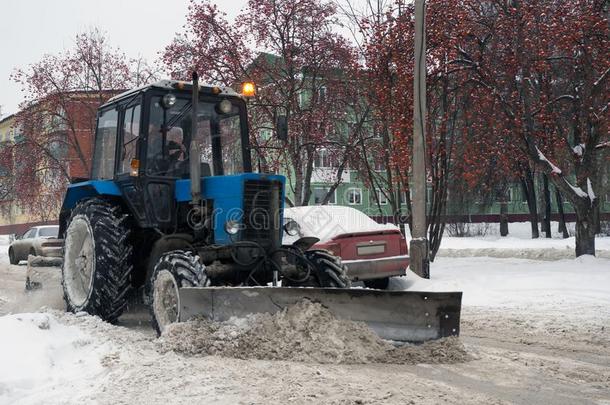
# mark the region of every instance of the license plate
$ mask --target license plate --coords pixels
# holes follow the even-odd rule
[[[365,245],[357,247],[357,254],[360,255],[369,255],[385,253],[385,243],[383,244]]]

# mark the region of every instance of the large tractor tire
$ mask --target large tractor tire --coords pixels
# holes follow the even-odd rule
[[[330,288],[351,288],[351,282],[347,275],[347,269],[342,263],[340,258],[325,250],[309,250],[303,253],[308,260],[316,267],[310,272],[308,279],[298,282],[291,281],[285,279],[281,284],[285,286],[300,286]]]
[[[158,335],[161,335],[169,325],[179,321],[180,317],[180,305],[178,291],[179,288],[184,287],[207,286],[209,283],[206,274],[204,265],[199,262],[199,258],[191,253],[186,251],[177,250],[163,254],[158,261],[154,269],[151,281],[152,290],[150,308],[152,324]]]
[[[122,214],[120,207],[99,199],[91,199],[79,203],[72,211],[65,234],[64,257],[62,268],[62,282],[65,302],[69,311],[76,312],[84,311],[92,315],[96,315],[109,322],[115,322],[126,306],[128,293],[131,285],[130,280],[133,266],[132,261],[132,247],[129,242],[130,230],[127,216]]]

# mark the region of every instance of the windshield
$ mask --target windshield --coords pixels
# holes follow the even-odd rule
[[[44,228],[39,228],[39,234],[38,232],[39,237],[57,237],[58,235],[58,231],[59,227],[46,227]]]
[[[178,98],[173,106],[169,108],[163,108],[161,101],[163,96],[154,96],[151,103],[148,133],[147,162],[146,170],[148,175],[171,176],[186,178],[189,174],[189,152],[190,144],[193,139],[191,132],[191,100]],[[244,169],[241,136],[241,119],[239,113],[239,107],[233,103],[223,109],[229,113],[222,113],[218,102],[208,102],[200,101],[198,105],[198,131],[194,138],[200,144],[202,171],[202,175],[208,173],[213,175],[242,173]],[[214,165],[214,155],[218,155],[219,159]]]

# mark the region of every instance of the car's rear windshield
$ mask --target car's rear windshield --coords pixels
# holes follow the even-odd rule
[[[47,227],[43,228],[39,228],[39,236],[42,237],[57,237],[58,235],[58,227]]]

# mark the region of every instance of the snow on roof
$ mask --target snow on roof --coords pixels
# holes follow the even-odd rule
[[[561,170],[545,157],[545,155],[537,148],[539,147],[535,147],[538,154],[539,159],[546,162],[551,166],[552,170],[553,173],[557,174],[561,174],[562,172]]]
[[[392,224],[379,224],[362,212],[354,208],[342,206],[310,206],[287,208],[284,211],[284,217],[292,219],[298,223],[301,229],[301,235],[297,237],[311,236],[319,238],[322,242],[327,241],[339,235],[349,233],[378,231],[389,230],[396,230],[399,228]]]

